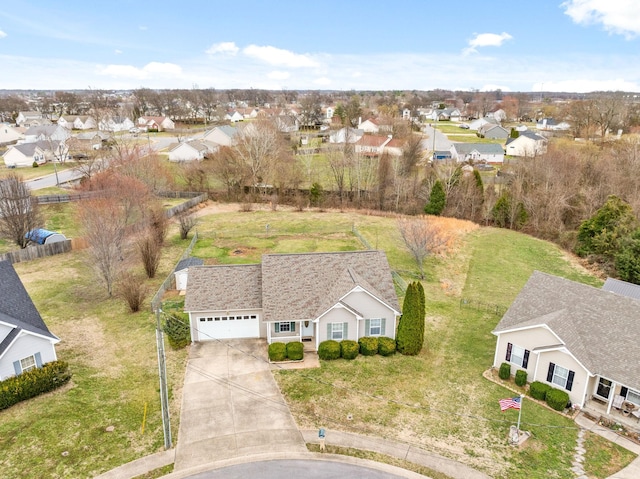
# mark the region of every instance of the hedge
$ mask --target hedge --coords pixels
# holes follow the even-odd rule
[[[353,360],[358,356],[359,352],[359,346],[358,342],[351,340],[344,340],[340,342],[341,353],[341,357],[348,360]]]
[[[290,342],[286,344],[286,355],[289,360],[295,361],[302,360],[304,355],[304,346],[302,342]]]
[[[285,343],[278,342],[274,342],[269,345],[268,350],[269,360],[278,362],[279,361],[283,361],[287,359],[287,347]]]
[[[8,408],[20,402],[51,391],[65,384],[70,380],[72,375],[68,368],[68,364],[64,361],[54,361],[45,364],[40,368],[36,368],[23,373],[0,382],[0,410]]]
[[[545,383],[539,381],[535,381],[530,384],[529,393],[534,399],[545,401],[547,392],[551,389],[551,386]]]
[[[510,363],[503,362],[500,367],[499,370],[499,378],[503,380],[507,380],[510,378],[511,372],[511,367]]]
[[[562,390],[554,388],[550,388],[546,393],[546,401],[549,406],[553,409],[557,411],[562,411],[568,406],[569,402],[569,397],[568,393]]]
[[[378,353],[383,356],[389,356],[395,354],[396,350],[396,342],[394,339],[387,337],[378,337]]]
[[[320,359],[325,360],[332,360],[340,358],[341,350],[340,343],[334,340],[327,340],[320,343],[318,350],[318,355]]]
[[[188,320],[188,316],[186,313],[174,312],[167,316],[164,324],[163,331],[167,336],[170,346],[174,349],[180,349],[185,347],[191,342],[190,329]]]
[[[379,345],[379,341],[378,337],[365,336],[359,339],[360,353],[365,356],[370,356],[374,355],[378,353]],[[394,347],[395,350],[395,344]]]
[[[527,372],[524,370],[517,370],[515,376],[515,384],[521,387],[525,387],[527,380]]]

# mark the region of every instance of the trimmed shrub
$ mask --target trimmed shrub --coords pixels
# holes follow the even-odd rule
[[[402,311],[402,315],[399,321],[397,335],[397,350],[404,355],[418,355],[423,346],[424,338],[424,298],[420,296],[424,294],[424,290],[419,287],[417,282],[411,282],[406,291]]]
[[[170,346],[174,349],[180,349],[186,347],[191,340],[189,323],[187,313],[174,312],[167,316],[164,325],[163,330],[167,337]]]
[[[550,385],[537,381],[535,381],[530,384],[529,393],[534,399],[541,400],[545,400],[547,392],[552,389]]]
[[[527,381],[527,372],[524,370],[517,370],[515,376],[515,384],[521,387],[525,386]]]
[[[295,361],[303,359],[304,353],[304,346],[302,342],[290,342],[286,344],[286,355],[289,360],[293,360]]]
[[[395,354],[396,350],[396,343],[394,339],[387,337],[378,337],[378,353],[383,356],[389,356]]]
[[[367,337],[363,337],[359,339],[360,353],[365,356],[370,356],[374,355],[378,353],[379,345],[379,337],[373,337],[369,336]],[[394,351],[395,349],[395,343],[394,345]]]
[[[510,363],[503,362],[500,367],[499,369],[499,373],[498,374],[500,379],[504,380],[508,380],[510,378],[511,374],[511,367]]]
[[[70,380],[72,375],[68,368],[68,364],[64,361],[55,361],[44,364],[41,368],[36,368],[0,382],[0,410],[6,409],[20,402],[51,391],[65,384]]]
[[[566,408],[569,403],[569,397],[568,393],[562,390],[554,388],[550,388],[546,394],[546,401],[549,406],[553,409],[557,411],[562,411]]]
[[[340,347],[340,343],[334,340],[327,340],[320,343],[318,350],[318,355],[320,359],[325,360],[332,360],[340,358],[341,349]]]
[[[278,362],[279,361],[283,361],[287,359],[287,344],[279,342],[274,342],[269,345],[268,350],[269,360]]]
[[[352,360],[358,356],[359,352],[359,346],[358,342],[351,340],[344,340],[340,342],[341,353],[341,357],[345,359]]]

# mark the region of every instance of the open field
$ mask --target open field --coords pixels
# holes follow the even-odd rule
[[[461,297],[508,306],[535,268],[595,285],[601,283],[573,264],[554,245],[506,230],[483,228],[462,221],[439,219],[460,232],[459,240],[446,258],[429,258],[426,265],[427,325],[426,347],[418,357],[360,357],[353,361],[323,362],[321,369],[279,372],[276,377],[300,426],[339,428],[404,440],[477,467],[499,478],[572,478],[569,468],[577,434],[572,421],[527,401],[523,413],[524,428],[534,434],[524,447],[515,450],[507,445],[506,430],[516,417],[517,411],[500,412],[497,400],[511,394],[505,389],[481,377],[492,361],[495,341],[490,332],[500,318],[488,313],[459,307]],[[70,386],[0,412],[0,464],[6,477],[89,477],[136,458],[160,450],[163,443],[159,403],[154,328],[156,319],[149,313],[130,314],[118,299],[109,299],[97,283],[82,251],[15,265],[20,276],[51,330],[63,339],[58,348],[59,358],[69,362],[74,375]],[[400,239],[395,218],[347,212],[304,212],[263,210],[241,213],[232,205],[215,205],[199,210],[198,242],[192,255],[204,258],[207,264],[258,262],[263,253],[351,250],[364,248],[352,232],[354,225],[372,246],[386,251],[392,268],[408,280],[415,280],[417,270]],[[587,443],[590,477],[601,478],[632,460],[633,455],[597,438]],[[174,441],[178,430],[180,393],[187,351],[167,351]],[[145,281],[153,292],[174,266],[188,242],[179,240],[175,226],[171,228],[157,279]],[[109,425],[116,426],[113,432],[104,432]],[[145,405],[148,412],[143,426]]]

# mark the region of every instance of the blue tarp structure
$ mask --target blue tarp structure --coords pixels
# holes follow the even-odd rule
[[[45,244],[45,241],[48,237],[58,233],[41,228],[37,228],[30,231],[25,234],[25,238],[35,243],[40,244]]]

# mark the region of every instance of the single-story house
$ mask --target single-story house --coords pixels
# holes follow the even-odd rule
[[[342,144],[347,143],[353,144],[360,140],[364,135],[364,131],[360,129],[356,129],[349,127],[344,127],[330,133],[329,138],[329,142],[332,143]]]
[[[57,124],[69,130],[82,130],[95,129],[97,126],[95,119],[93,117],[85,115],[66,115],[61,117],[57,120]]]
[[[570,124],[564,121],[559,122],[552,118],[544,118],[536,122],[536,129],[540,130],[553,131],[566,131],[571,128]]]
[[[236,137],[240,130],[238,128],[227,125],[217,126],[210,130],[206,131],[203,136],[203,140],[222,146],[231,146],[234,144]]]
[[[0,262],[0,381],[29,370],[40,367],[44,364],[57,360],[55,345],[61,340],[50,332],[39,313],[11,263],[5,260]]]
[[[224,119],[231,122],[232,123],[236,123],[244,120],[244,115],[243,115],[239,112],[237,110],[233,110],[226,113]]]
[[[189,314],[192,342],[231,338],[265,338],[268,343],[296,341],[308,342],[317,350],[320,343],[328,339],[339,340],[356,340],[365,336],[386,336],[394,338],[400,310],[389,265],[383,251],[368,251],[297,254],[265,254],[260,264],[189,266],[184,310]]]
[[[476,120],[471,121],[468,125],[470,130],[474,131],[478,131],[480,127],[481,127],[488,124],[498,125],[498,121],[493,118],[489,118],[485,117],[486,118],[480,118]]]
[[[137,126],[146,130],[153,130],[160,131],[171,130],[175,129],[175,125],[173,121],[168,117],[160,116],[143,116],[139,118],[138,117]]]
[[[32,167],[35,161],[38,165],[46,163],[46,148],[40,144],[43,142],[36,142],[32,143],[26,143],[10,146],[3,156],[5,166],[13,168],[18,167]]]
[[[548,140],[543,136],[530,130],[520,131],[518,138],[508,138],[505,146],[506,154],[510,156],[529,157],[534,157],[545,153],[546,152]]]
[[[478,134],[481,138],[490,139],[507,139],[510,135],[510,131],[501,126],[488,123],[482,126],[478,130]]]
[[[32,242],[40,245],[66,241],[67,239],[64,234],[44,229],[45,228],[39,228],[28,231],[25,235],[25,238]]]
[[[101,119],[98,125],[98,129],[102,131],[117,132],[124,131],[128,131],[136,126],[130,118],[127,117],[113,116],[110,117]]]
[[[640,331],[637,326],[640,315],[640,301],[635,298],[535,271],[494,330],[497,339],[493,367],[499,367],[504,362],[510,363],[513,375],[519,369],[527,371],[527,382],[540,381],[566,391],[569,395],[571,403],[584,407],[589,401],[595,400],[606,404],[608,414],[616,399],[629,401],[640,408],[640,362],[634,359],[640,351]]]
[[[80,133],[68,139],[67,144],[70,150],[98,150],[102,148],[104,144],[108,142],[111,138],[110,134],[100,131],[96,132],[86,132]]]
[[[188,257],[178,262],[174,270],[174,275],[175,279],[176,289],[181,291],[185,291],[186,289],[188,278],[188,271],[189,267],[194,266],[200,266],[204,265],[204,261],[202,259],[193,257]]]
[[[47,119],[44,116],[41,112],[35,111],[20,111],[16,118],[16,125],[22,127],[27,127],[51,124],[51,122]]]
[[[71,136],[69,130],[57,124],[55,125],[30,126],[24,133],[25,138],[25,142],[35,142],[41,140],[64,141],[68,139]]]
[[[382,155],[386,146],[392,139],[391,135],[386,136],[374,135],[363,135],[355,144],[355,152],[364,156],[378,156]]]
[[[369,118],[359,123],[358,128],[362,130],[366,133],[376,134],[379,132],[380,128],[377,120],[373,118]]]
[[[454,143],[451,148],[451,157],[458,162],[471,162],[475,163],[479,162],[483,162],[495,164],[502,164],[504,161],[504,151],[502,145],[495,143]]]
[[[19,140],[24,139],[24,133],[19,129],[10,125],[6,123],[0,123],[0,144],[8,144],[17,142]]]
[[[204,159],[209,150],[202,142],[195,140],[179,143],[169,150],[168,159],[173,162],[200,161]]]

